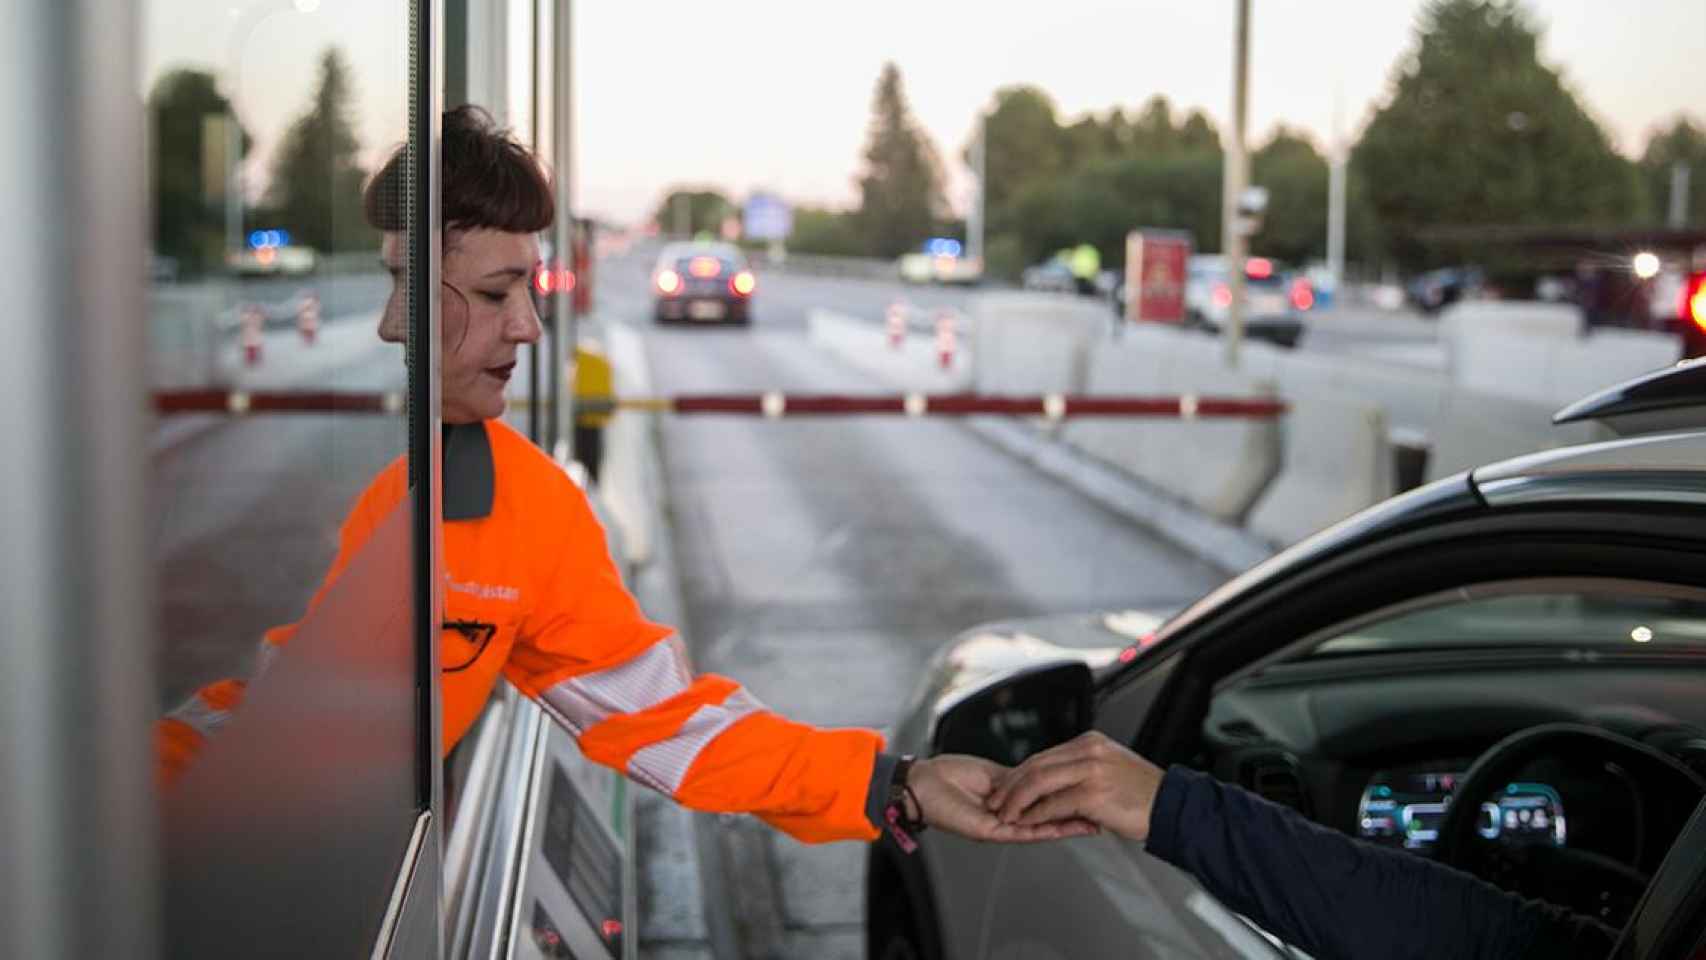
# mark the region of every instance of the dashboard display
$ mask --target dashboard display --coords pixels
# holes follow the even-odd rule
[[[1421,852],[1431,851],[1461,773],[1422,772],[1378,773],[1373,776],[1361,795],[1357,816],[1358,834],[1364,839]],[[1477,829],[1483,838],[1513,844],[1539,843],[1563,847],[1567,838],[1566,818],[1560,794],[1548,784],[1516,781],[1482,803]]]

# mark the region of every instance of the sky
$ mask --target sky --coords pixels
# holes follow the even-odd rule
[[[1001,85],[1032,83],[1053,95],[1063,119],[1120,105],[1132,109],[1159,92],[1181,109],[1204,108],[1224,130],[1231,106],[1233,0],[869,1],[856,5],[770,0],[707,4],[602,0],[574,4],[577,197],[582,210],[623,221],[644,218],[672,184],[706,184],[738,197],[758,188],[775,191],[797,203],[851,207],[875,83],[885,60],[900,67],[913,113],[944,159],[951,205],[963,210],[971,187],[961,156],[979,113]],[[362,95],[359,131],[367,156],[380,157],[401,135],[406,102],[402,0],[148,0],[143,84],[165,67],[191,61],[241,75],[240,109],[257,140],[257,165],[310,94],[314,53],[334,41],[350,53]],[[1420,0],[1253,0],[1250,47],[1250,138],[1258,143],[1278,122],[1305,129],[1325,148],[1338,132],[1351,140],[1386,93],[1393,66],[1411,44]],[[1684,112],[1706,122],[1706,83],[1698,76],[1706,13],[1703,0],[1529,0],[1527,6],[1544,28],[1542,52],[1625,152],[1638,155],[1650,130]],[[250,11],[270,5],[284,11],[263,20]]]

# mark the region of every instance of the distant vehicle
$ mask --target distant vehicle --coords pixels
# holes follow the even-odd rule
[[[756,278],[740,249],[725,243],[692,242],[671,244],[662,249],[653,271],[654,315],[658,323],[675,322],[750,324],[752,298],[757,286]]]
[[[974,284],[981,282],[983,270],[982,258],[967,256],[960,241],[949,238],[933,238],[926,242],[922,251],[903,254],[896,263],[901,281],[912,283]]]
[[[312,273],[318,265],[318,255],[312,248],[290,246],[271,248],[249,249],[227,256],[227,266],[238,276],[302,276]]]
[[[1286,272],[1276,261],[1260,256],[1246,259],[1245,306],[1243,326],[1245,336],[1289,348],[1295,347],[1305,332],[1303,315],[1315,307],[1314,289],[1307,277]],[[1197,254],[1189,258],[1185,285],[1186,326],[1215,334],[1220,333],[1229,316],[1233,296],[1225,258],[1216,254]]]
[[[1460,266],[1439,269],[1425,273],[1412,279],[1406,288],[1407,297],[1423,312],[1431,315],[1456,302],[1469,296],[1473,296],[1484,283],[1484,275],[1478,267]]]
[[[895,726],[889,749],[908,754],[972,753],[1008,766],[1096,729],[1161,762],[1196,767],[1358,839],[1466,870],[1497,887],[1641,931],[1684,917],[1696,945],[1698,913],[1661,905],[1667,879],[1683,891],[1698,883],[1706,762],[1706,531],[1700,507],[1706,468],[1706,364],[1683,364],[1607,390],[1560,413],[1561,420],[1595,420],[1634,437],[1554,450],[1461,473],[1374,507],[1294,546],[1186,608],[1067,612],[971,627],[933,654]],[[889,842],[865,848],[868,957],[1115,956],[1286,958],[1295,956],[1178,870],[1111,836],[1008,846],[973,844],[934,830],[908,855]],[[1693,957],[1694,949],[1631,956]]]
[[[1043,263],[1026,268],[1022,275],[1022,285],[1025,289],[1046,292],[1074,293],[1077,289],[1076,281],[1069,267],[1059,260],[1052,259]]]

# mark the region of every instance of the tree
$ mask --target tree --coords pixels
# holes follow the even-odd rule
[[[862,174],[858,179],[861,201],[857,219],[869,250],[875,256],[892,257],[916,247],[928,236],[945,207],[939,158],[934,148],[910,114],[898,68],[891,62],[884,66],[877,85]]]
[[[1066,154],[1052,99],[1040,89],[1030,86],[1015,86],[998,90],[986,120],[985,185],[986,222],[991,233],[1013,232],[1023,227],[1016,215],[1016,200],[1027,188],[1058,178],[1066,169]]]
[[[711,188],[676,187],[667,192],[653,216],[663,233],[689,237],[704,233],[719,236],[724,219],[737,214],[736,208],[722,192]]]
[[[791,252],[831,256],[865,256],[869,254],[857,215],[853,213],[817,208],[802,207],[794,209],[792,230],[786,243]]]
[[[1668,130],[1653,131],[1639,164],[1650,203],[1649,217],[1655,222],[1665,222],[1669,212],[1673,167],[1679,163],[1689,168],[1688,204],[1685,213],[1685,226],[1706,227],[1706,131],[1686,117],[1678,116]]]
[[[1253,248],[1273,256],[1296,263],[1324,256],[1327,214],[1328,164],[1306,135],[1281,125],[1277,127],[1268,142],[1254,153],[1251,160],[1252,183],[1268,188],[1269,202],[1261,231],[1253,240]]]
[[[1421,15],[1414,45],[1394,71],[1389,102],[1374,114],[1353,154],[1353,164],[1400,260],[1413,266],[1471,255],[1474,251],[1428,243],[1425,231],[1436,226],[1617,224],[1639,216],[1640,192],[1632,165],[1614,151],[1606,134],[1585,111],[1557,73],[1538,59],[1539,29],[1515,0],[1431,0]]]
[[[203,269],[220,262],[224,244],[225,217],[223,204],[229,176],[226,168],[247,152],[251,138],[238,129],[238,157],[226,158],[224,123],[233,122],[231,102],[219,93],[214,75],[199,70],[177,69],[162,75],[148,98],[152,145],[151,172],[155,216],[154,249],[159,254],[176,258],[187,271]]]
[[[329,47],[320,58],[318,83],[308,110],[288,128],[273,162],[267,204],[277,211],[281,226],[293,234],[292,241],[324,251],[358,250],[373,247],[378,238],[363,216],[362,187],[366,175],[356,159],[360,146],[352,119],[353,88],[350,70],[341,51]]]

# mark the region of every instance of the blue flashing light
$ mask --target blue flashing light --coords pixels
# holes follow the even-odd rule
[[[276,248],[290,245],[291,236],[287,231],[274,229],[272,230],[258,230],[251,232],[248,236],[248,242],[251,249]]]
[[[959,241],[951,238],[932,238],[925,243],[925,252],[932,256],[958,257],[962,253],[963,247]]]

